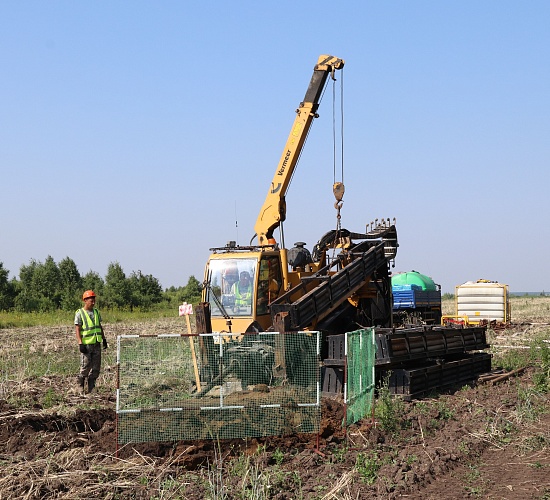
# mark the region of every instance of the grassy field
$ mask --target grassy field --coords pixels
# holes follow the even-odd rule
[[[4,380],[23,380],[42,377],[52,374],[66,375],[77,371],[77,361],[72,313],[57,312],[46,314],[34,314],[0,313],[0,397],[2,397],[1,385]],[[509,336],[506,332],[488,330],[488,339],[496,361],[502,359],[509,366],[517,366],[526,361],[530,354],[527,348],[549,338],[550,306],[550,297],[530,296],[511,298],[512,323],[514,327],[514,334]],[[177,316],[177,311],[164,310],[153,312],[134,312],[108,311],[102,312],[107,336],[112,348],[105,353],[105,359],[108,366],[115,366],[115,339],[117,335],[131,333],[147,334],[166,333],[187,333],[184,320]],[[454,314],[454,300],[444,300],[442,306],[444,314]],[[113,379],[102,381],[107,385],[115,384]],[[113,372],[108,372],[104,377],[114,377]]]
[[[71,324],[74,316],[73,311],[58,311],[50,313],[20,313],[0,311],[0,329],[39,326],[46,326]],[[525,296],[517,297],[510,297],[512,321],[517,323],[535,318],[544,319],[550,317],[550,296]],[[130,311],[117,311],[100,309],[105,323],[118,323],[142,321],[152,321],[163,318],[173,318],[178,316],[178,309],[168,308],[145,311],[138,310]],[[450,315],[455,313],[455,304],[454,299],[444,299],[442,303],[443,315]]]
[[[57,499],[61,498],[282,499],[307,499],[408,498],[412,499],[449,498],[550,499],[550,343],[550,297],[512,297],[512,323],[503,329],[488,330],[489,350],[493,355],[493,367],[519,372],[497,384],[470,384],[452,391],[437,393],[409,403],[391,397],[382,387],[375,403],[375,422],[363,421],[342,432],[342,405],[329,399],[323,402],[323,413],[335,418],[321,432],[322,455],[311,452],[314,439],[308,435],[224,443],[191,442],[135,447],[116,458],[115,408],[116,366],[116,335],[186,333],[185,321],[174,311],[150,313],[102,312],[110,348],[104,352],[103,368],[95,394],[84,396],[77,391],[74,380],[79,365],[71,313],[44,315],[0,315],[0,460],[4,473],[0,481],[0,498]],[[454,301],[443,302],[443,314],[454,314]]]
[[[74,317],[74,311],[58,311],[46,313],[25,313],[0,311],[0,329],[15,328],[38,326],[56,326],[68,324],[72,324]],[[100,310],[104,323],[118,323],[142,321],[149,321],[162,318],[172,318],[178,316],[178,309],[169,308],[160,308],[152,310],[144,311],[138,309],[131,311],[109,310],[104,310],[100,308]]]
[[[23,380],[56,374],[65,375],[77,372],[77,361],[72,313],[60,312],[44,314],[5,313],[0,313],[0,397],[2,397],[1,385],[6,379]],[[514,327],[514,335],[509,335],[504,332],[488,330],[488,338],[496,362],[500,359],[506,362],[506,366],[517,366],[526,361],[530,354],[527,348],[549,338],[550,306],[550,297],[530,296],[511,298],[512,323]],[[136,333],[145,334],[168,333],[187,333],[184,320],[177,316],[177,311],[164,310],[151,312],[102,311],[107,336],[112,348],[104,354],[108,366],[115,366],[115,339],[118,334]],[[442,306],[444,314],[454,314],[454,300],[444,300]],[[113,380],[104,380],[105,385],[115,384]],[[114,377],[113,372],[108,372],[104,377]],[[47,332],[46,336],[35,332]],[[517,347],[512,349],[507,346]]]

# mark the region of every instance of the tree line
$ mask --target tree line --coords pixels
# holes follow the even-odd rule
[[[100,308],[127,310],[138,308],[142,310],[149,310],[156,307],[168,306],[172,307],[183,302],[195,303],[200,300],[201,284],[194,276],[190,277],[186,286],[163,289],[157,278],[144,274],[140,271],[133,271],[128,277],[118,262],[110,262],[104,279],[94,270],[82,275],[74,262],[69,256],[57,263],[49,256],[42,262],[32,259],[29,264],[20,266],[19,279],[9,279],[9,271],[4,268],[4,264],[0,261],[0,311],[35,312],[49,312],[57,310],[75,310],[82,306],[81,298],[84,290],[93,289],[100,300]]]

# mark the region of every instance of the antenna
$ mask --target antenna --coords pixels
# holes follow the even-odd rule
[[[238,230],[238,225],[237,208],[237,203],[235,199],[235,222],[236,234],[236,238],[237,244],[239,243]]]

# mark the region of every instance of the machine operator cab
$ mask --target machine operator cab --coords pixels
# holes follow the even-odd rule
[[[268,305],[282,293],[283,281],[280,258],[277,252],[230,252],[221,254],[212,254],[208,263],[205,278],[206,283],[203,299],[210,303],[212,326],[214,331],[226,331],[226,320],[231,318],[235,333],[239,330],[246,331],[249,325],[253,323],[265,330],[271,323]]]

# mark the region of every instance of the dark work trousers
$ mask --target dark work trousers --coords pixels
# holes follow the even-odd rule
[[[89,380],[95,381],[99,375],[101,366],[101,359],[102,343],[98,343],[94,344],[86,344],[87,352],[86,354],[81,353],[79,378],[83,379],[87,376]]]

